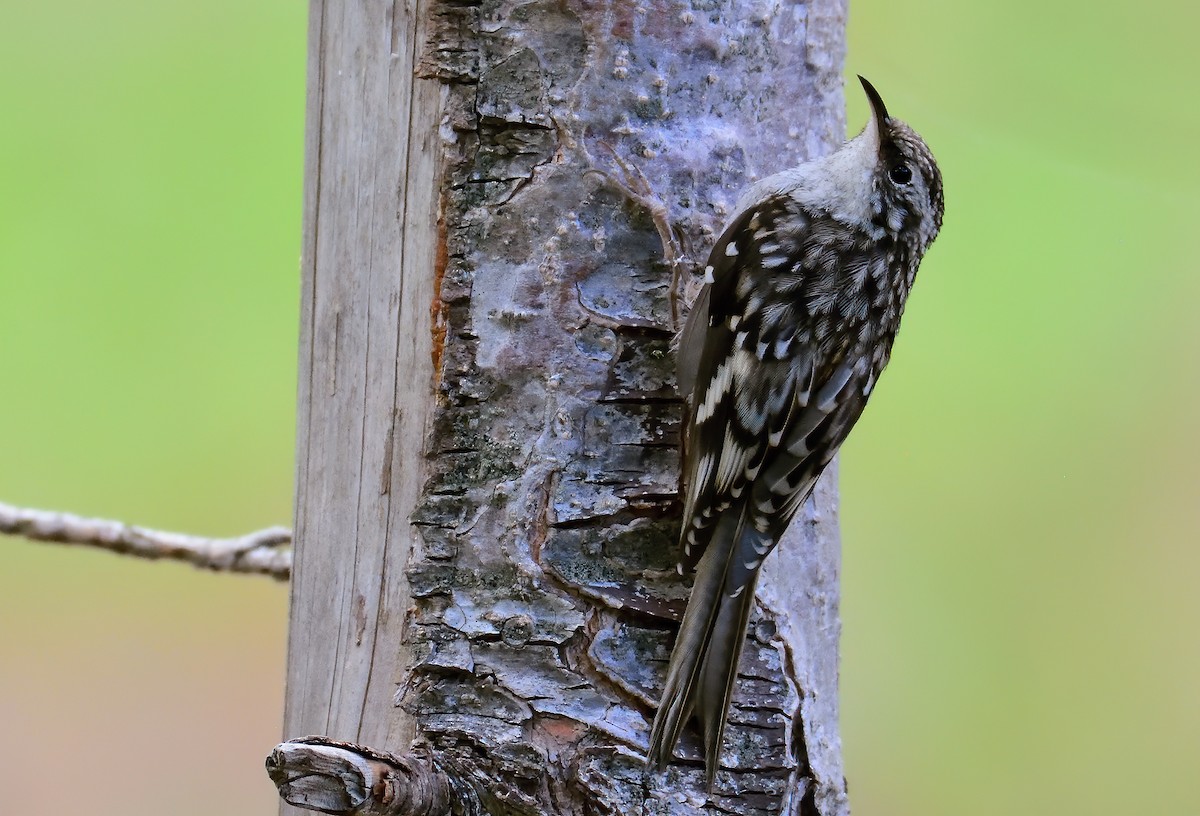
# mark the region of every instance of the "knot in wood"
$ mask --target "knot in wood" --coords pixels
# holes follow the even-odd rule
[[[513,647],[521,647],[527,644],[531,638],[534,630],[534,621],[526,614],[517,614],[506,619],[501,628],[501,638],[506,645]]]

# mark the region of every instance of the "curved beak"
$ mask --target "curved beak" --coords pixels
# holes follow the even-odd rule
[[[872,109],[871,123],[867,124],[869,129],[872,123],[875,127],[876,137],[881,145],[885,140],[885,122],[889,117],[885,104],[877,91],[871,83],[860,75],[858,77],[863,87]]]

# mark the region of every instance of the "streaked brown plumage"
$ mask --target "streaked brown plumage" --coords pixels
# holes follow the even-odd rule
[[[683,567],[697,569],[696,580],[671,658],[666,685],[651,734],[649,761],[660,769],[667,764],[686,720],[695,713],[703,736],[709,787],[716,772],[727,710],[760,568],[860,415],[886,363],[920,260],[942,226],[942,182],[936,163],[922,139],[904,123],[890,117],[875,89],[863,79],[873,116],[863,132],[829,156],[770,177],[750,187],[710,254],[705,283],[681,336],[678,362],[680,390],[691,399],[684,462]]]

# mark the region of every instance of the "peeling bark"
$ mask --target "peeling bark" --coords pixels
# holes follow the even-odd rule
[[[619,157],[642,173],[684,250],[684,278],[690,278],[747,181],[832,149],[841,138],[844,1],[679,3],[554,2],[417,3],[410,17],[380,1],[342,10],[314,0],[310,119],[299,477],[287,730],[366,742],[378,751],[408,752],[414,740],[451,777],[464,767],[502,796],[486,812],[596,814],[786,813],[833,816],[848,813],[837,732],[838,549],[832,472],[765,568],[713,795],[705,798],[699,746],[688,734],[666,774],[649,774],[643,765],[648,729],[688,584],[675,574],[681,405],[673,376],[673,262],[651,211],[592,169],[619,176]],[[383,314],[378,336],[360,324],[375,309]],[[358,175],[359,199],[341,183]]]

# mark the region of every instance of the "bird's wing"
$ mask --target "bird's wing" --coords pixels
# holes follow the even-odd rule
[[[685,441],[685,510],[681,535],[685,567],[697,567],[696,579],[671,658],[660,706],[651,730],[649,757],[658,768],[666,765],[686,719],[694,711],[702,726],[709,785],[717,768],[725,720],[760,567],[860,413],[872,381],[871,337],[864,330],[871,310],[860,302],[871,293],[861,282],[883,262],[868,242],[831,218],[806,212],[794,199],[782,196],[764,201],[735,218],[715,245],[706,270],[708,281],[684,328],[679,355],[679,382],[691,385],[689,432]]]
[[[705,285],[682,333],[678,361],[680,383],[691,385],[689,430],[685,445],[685,502],[682,535],[684,568],[694,567],[706,547],[717,517],[740,501],[752,483],[746,519],[769,539],[777,539],[856,419],[867,397],[852,395],[871,379],[871,360],[856,354],[857,324],[867,316],[848,295],[863,270],[884,261],[870,254],[866,243],[846,239],[847,230],[828,216],[807,213],[793,199],[780,195],[747,210],[734,219],[719,238],[709,258]],[[737,562],[758,565],[766,553],[740,553]]]

